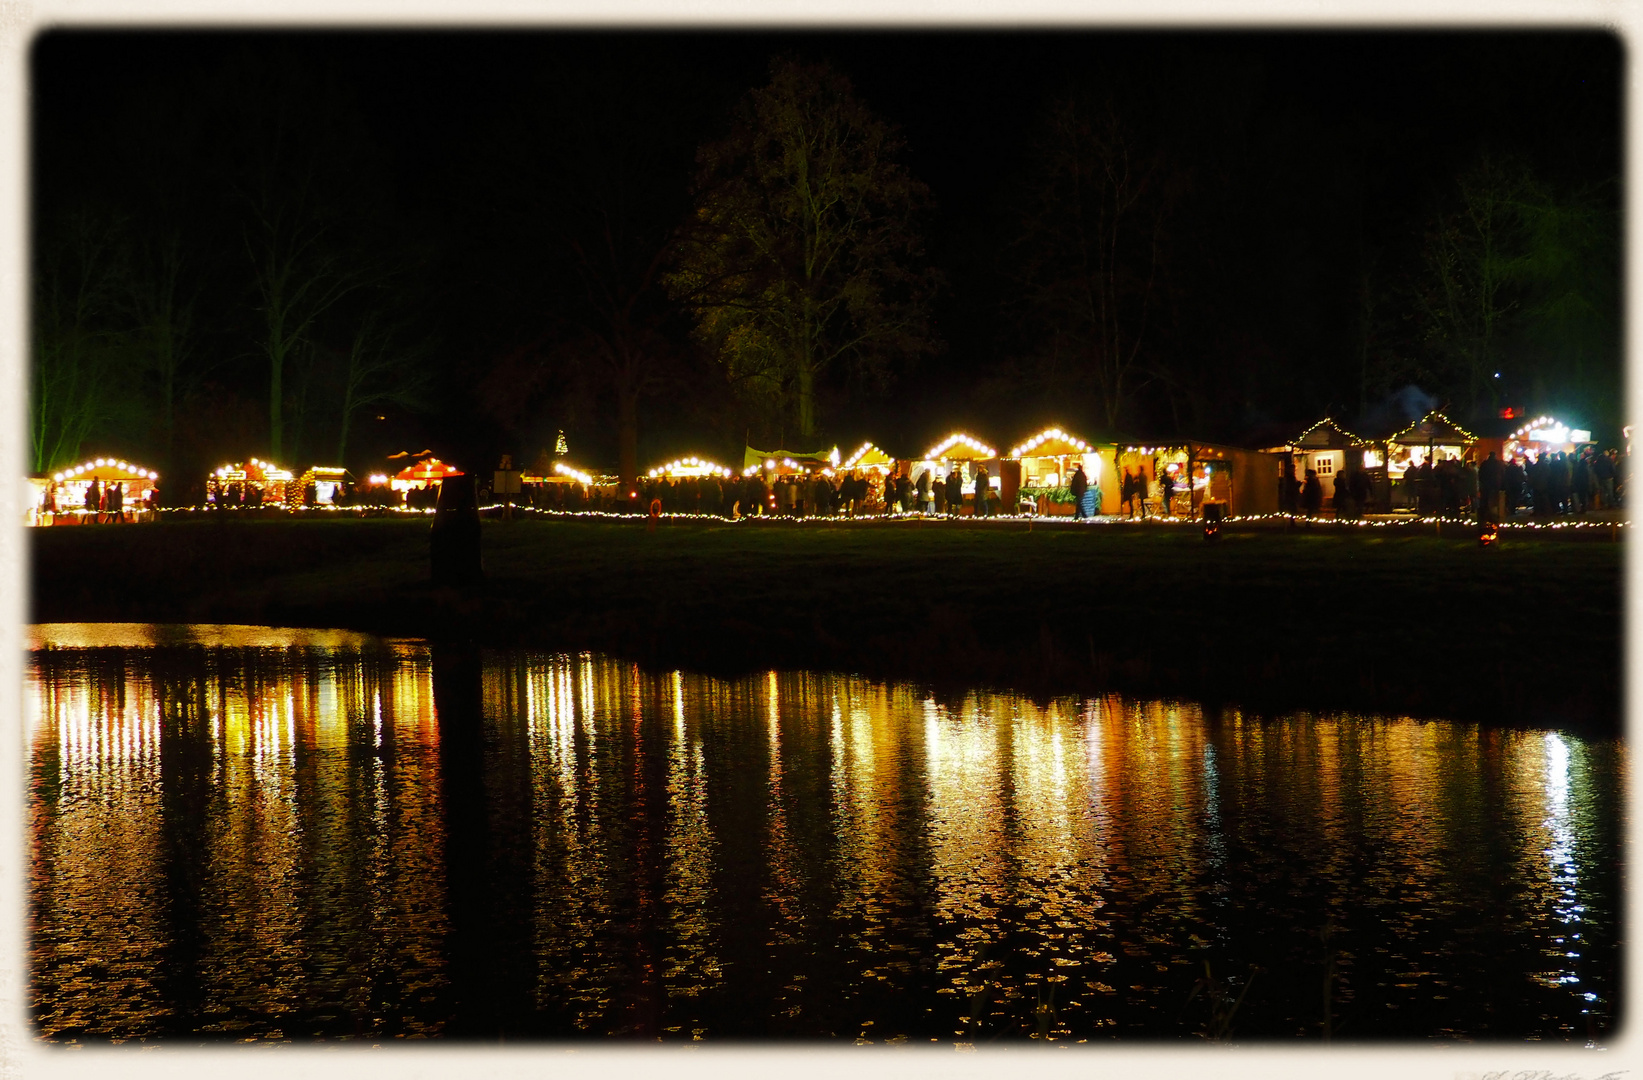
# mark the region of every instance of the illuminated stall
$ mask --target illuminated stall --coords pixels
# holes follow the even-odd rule
[[[1019,462],[1021,470],[1020,484],[1023,495],[1033,500],[1037,513],[1069,515],[1074,512],[1069,486],[1075,469],[1081,464],[1091,490],[1101,489],[1104,494],[1108,485],[1101,452],[1096,446],[1057,427],[1050,427],[1025,440],[1009,452],[1008,460]]]
[[[730,470],[707,459],[692,456],[678,459],[648,471],[647,476],[652,479],[671,479],[712,477],[724,479],[734,475]]]
[[[429,457],[408,466],[392,476],[389,483],[390,488],[396,492],[407,493],[414,491],[423,491],[436,487],[448,477],[465,475],[462,469],[433,457]]]
[[[429,510],[436,508],[440,486],[446,478],[465,475],[463,470],[424,451],[422,456],[389,478],[388,487],[409,508]],[[411,456],[404,454],[390,456],[390,460]]]
[[[539,509],[575,511],[587,509],[592,504],[595,487],[608,487],[612,496],[618,481],[613,477],[596,477],[562,460],[550,462],[544,455],[529,469],[522,471],[520,479],[527,502]]]
[[[1410,472],[1429,463],[1434,466],[1446,461],[1460,462],[1469,457],[1477,440],[1476,436],[1435,409],[1382,441],[1366,454],[1366,466],[1375,469],[1384,464],[1393,507],[1416,508],[1420,502],[1417,474]]]
[[[858,469],[864,472],[877,471],[882,475],[893,471],[897,461],[870,441],[862,445],[853,455],[843,461],[839,467],[841,471],[847,473]]]
[[[261,506],[284,507],[301,504],[301,490],[289,469],[252,457],[244,462],[221,466],[207,477],[207,502],[213,505],[253,508]]]
[[[841,475],[848,477],[859,475],[867,482],[866,493],[862,500],[863,507],[869,506],[882,508],[885,504],[884,490],[891,477],[898,475],[898,461],[870,441],[864,443],[851,455],[840,463],[838,470]]]
[[[1360,469],[1367,471],[1373,491],[1383,491],[1385,480],[1383,454],[1368,441],[1349,431],[1327,416],[1280,444],[1263,447],[1262,452],[1277,458],[1274,483],[1288,476],[1304,483],[1308,468],[1317,474],[1325,499],[1324,505],[1333,506],[1335,477]]]
[[[736,475],[733,471],[705,458],[690,455],[649,470],[646,476],[648,482],[641,486],[640,510],[649,510],[654,502],[660,501],[662,512],[692,514],[704,513],[717,514],[724,505],[725,483]]]
[[[986,467],[988,471],[988,487],[990,491],[1002,491],[1002,480],[999,467],[1000,455],[995,448],[965,433],[956,432],[934,446],[919,460],[911,463],[906,475],[915,482],[922,471],[929,469],[932,483],[943,481],[954,471],[958,471],[963,481],[963,490],[974,510],[976,492],[974,487],[978,468]]]
[[[824,474],[830,476],[840,468],[841,460],[837,446],[828,451],[800,452],[785,450],[761,450],[748,446],[744,453],[743,476],[760,471],[767,481],[783,476]]]
[[[1497,424],[1486,425],[1473,444],[1473,453],[1480,460],[1493,450],[1503,462],[1517,458],[1538,460],[1541,454],[1578,454],[1583,447],[1594,444],[1590,430],[1573,428],[1555,417],[1544,415],[1526,420],[1509,416]]]
[[[153,495],[158,479],[157,472],[121,459],[99,457],[54,473],[49,482],[35,485],[39,501],[31,512],[37,524],[74,524],[99,521],[135,521],[149,519],[153,513]]]
[[[302,494],[302,501],[306,506],[310,502],[309,491],[312,487],[312,506],[339,506],[343,500],[346,485],[352,477],[343,467],[320,466],[316,465],[309,468],[298,480],[298,489]]]
[[[24,515],[24,524],[31,527],[51,524],[51,512],[46,508],[56,484],[50,476],[32,475],[26,478],[28,486],[28,495]]]
[[[1198,517],[1206,503],[1219,505],[1224,515],[1245,517],[1277,511],[1277,485],[1271,476],[1271,458],[1261,452],[1240,447],[1194,441],[1139,445],[1134,443],[1115,447],[1110,485],[1103,485],[1102,513],[1122,514],[1122,479],[1125,469],[1148,478],[1147,513],[1179,517]],[[1166,507],[1160,475],[1171,479],[1171,499]]]

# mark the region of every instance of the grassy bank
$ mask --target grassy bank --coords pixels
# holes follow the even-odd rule
[[[1487,551],[1466,535],[1434,535],[1427,530],[1229,529],[1213,544],[1191,527],[1004,528],[931,522],[839,527],[669,523],[649,533],[641,522],[527,520],[484,523],[486,582],[466,591],[428,585],[426,520],[369,519],[344,521],[172,522],[154,525],[30,530],[35,621],[241,622],[351,628],[381,633],[614,652],[653,665],[728,671],[789,667],[845,669],[879,677],[1009,686],[1044,694],[1109,690],[1271,709],[1353,710],[1618,730],[1621,698],[1621,551],[1603,532],[1583,539],[1511,536]]]

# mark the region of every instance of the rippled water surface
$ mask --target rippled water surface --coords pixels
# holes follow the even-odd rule
[[[647,672],[603,656],[454,652],[342,633],[224,627],[36,626],[26,689],[31,757],[31,1010],[39,1035],[52,1039],[198,1038],[599,1037],[676,1040],[757,1037],[968,1043],[1029,1038],[1439,1038],[1603,1040],[1619,1014],[1620,859],[1629,755],[1619,742],[1411,720],[1297,716],[1277,720],[1116,698],[1038,702],[993,692],[950,696],[830,674],[770,674],[734,680]]]

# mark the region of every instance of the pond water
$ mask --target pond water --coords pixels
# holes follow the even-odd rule
[[[1043,702],[995,692],[948,694],[840,675],[780,672],[733,679],[646,671],[600,655],[454,651],[345,633],[235,627],[35,626],[28,669],[31,1015],[39,1036],[56,1041],[397,1038],[823,1039],[961,1044],[1023,1039],[1606,1039],[1620,1010],[1621,861],[1629,756],[1620,741],[1402,719],[1299,715],[1275,719],[1114,697]]]

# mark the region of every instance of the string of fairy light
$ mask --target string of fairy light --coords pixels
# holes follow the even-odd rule
[[[78,479],[85,474],[101,468],[112,468],[124,473],[132,474],[139,479],[158,480],[158,473],[140,466],[134,465],[124,460],[111,458],[95,458],[78,465],[53,474],[53,480],[58,483],[62,483]]]
[[[1026,525],[1036,528],[1103,528],[1110,527],[1199,529],[1204,522],[1198,517],[1152,515],[1142,519],[1113,514],[1081,519],[1066,515],[1001,514],[988,517],[934,515],[914,511],[824,515],[758,514],[731,517],[705,512],[664,511],[658,516],[665,521],[712,523],[725,526],[822,527],[847,527],[853,524],[911,523],[931,524],[944,522],[963,527],[995,528]],[[1477,519],[1439,515],[1377,519],[1341,519],[1277,513],[1227,516],[1220,521],[1221,526],[1289,523],[1335,529],[1369,529],[1478,528]],[[236,507],[220,508],[207,505],[160,508],[161,514],[218,513],[255,515],[324,513],[369,516],[393,515],[432,516],[435,509],[398,506],[345,507],[324,505],[283,508]],[[1630,530],[1631,521],[1560,521],[1493,522],[1501,532]],[[549,509],[526,504],[511,507],[515,513],[543,518],[634,523],[646,517],[627,511]],[[484,512],[502,512],[504,503],[489,503],[479,509]]]
[[[925,460],[940,461],[952,447],[962,445],[968,447],[987,459],[998,457],[996,450],[964,433],[954,433],[926,453]]]

